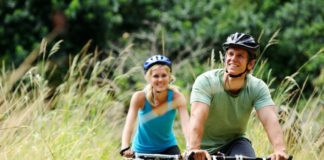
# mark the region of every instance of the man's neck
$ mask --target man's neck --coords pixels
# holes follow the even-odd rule
[[[229,77],[227,73],[224,73],[223,79],[224,85],[224,89],[230,92],[235,94],[240,92],[240,91],[244,86],[246,78],[245,79],[246,75],[247,74],[243,74],[242,76],[234,78],[230,77]]]

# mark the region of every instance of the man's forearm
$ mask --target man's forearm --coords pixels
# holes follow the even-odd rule
[[[202,136],[203,134],[203,128],[202,124],[199,123],[200,121],[196,119],[195,115],[193,115],[193,116],[190,120],[190,124],[192,124],[190,128],[190,133],[189,137],[190,141],[190,148],[188,149],[200,149]]]
[[[286,150],[284,142],[283,133],[279,124],[275,122],[274,122],[271,128],[272,129],[268,129],[268,136],[273,147],[274,151],[284,151]]]
[[[201,145],[201,143],[204,127],[205,122],[208,116],[208,114],[209,108],[207,104],[199,102],[194,102],[192,105],[191,109],[190,126],[190,131],[189,138],[190,140],[189,145],[189,149],[191,150],[196,149],[200,149]]]
[[[273,108],[268,108],[268,107],[263,109],[263,112],[259,112],[259,117],[267,133],[269,140],[271,143],[273,147],[274,151],[284,151],[285,149],[284,139],[283,136],[283,132],[280,125],[277,117],[275,112]]]
[[[201,139],[201,134],[198,128],[194,127],[190,128],[191,131],[189,132],[192,133],[188,136],[190,137],[189,140],[190,138],[189,149],[193,150],[191,149],[200,149]]]

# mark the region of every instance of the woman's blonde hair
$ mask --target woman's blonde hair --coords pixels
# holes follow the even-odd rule
[[[163,67],[166,70],[170,77],[170,83],[169,81],[168,89],[170,89],[176,92],[178,92],[178,87],[170,84],[171,83],[175,81],[175,77],[176,76],[172,75],[171,70],[167,65],[156,64],[149,68],[145,75],[145,78],[147,83],[152,75],[152,70],[153,70],[159,67]],[[147,84],[145,88],[144,89],[146,96],[146,97],[151,105],[154,106],[153,88],[151,84]]]

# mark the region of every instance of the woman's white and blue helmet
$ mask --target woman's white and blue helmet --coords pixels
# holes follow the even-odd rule
[[[155,55],[147,59],[144,63],[144,72],[146,73],[149,69],[151,67],[156,64],[158,64],[167,65],[170,69],[171,71],[172,69],[172,63],[166,56],[160,55]]]

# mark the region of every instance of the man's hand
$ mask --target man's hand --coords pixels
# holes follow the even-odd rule
[[[188,160],[211,160],[211,157],[209,153],[205,150],[200,150],[196,149],[198,150],[193,150],[187,151],[186,156],[185,154],[185,159]]]
[[[272,160],[288,160],[289,156],[286,154],[284,150],[280,150],[282,151],[276,151],[270,155],[271,159]]]

